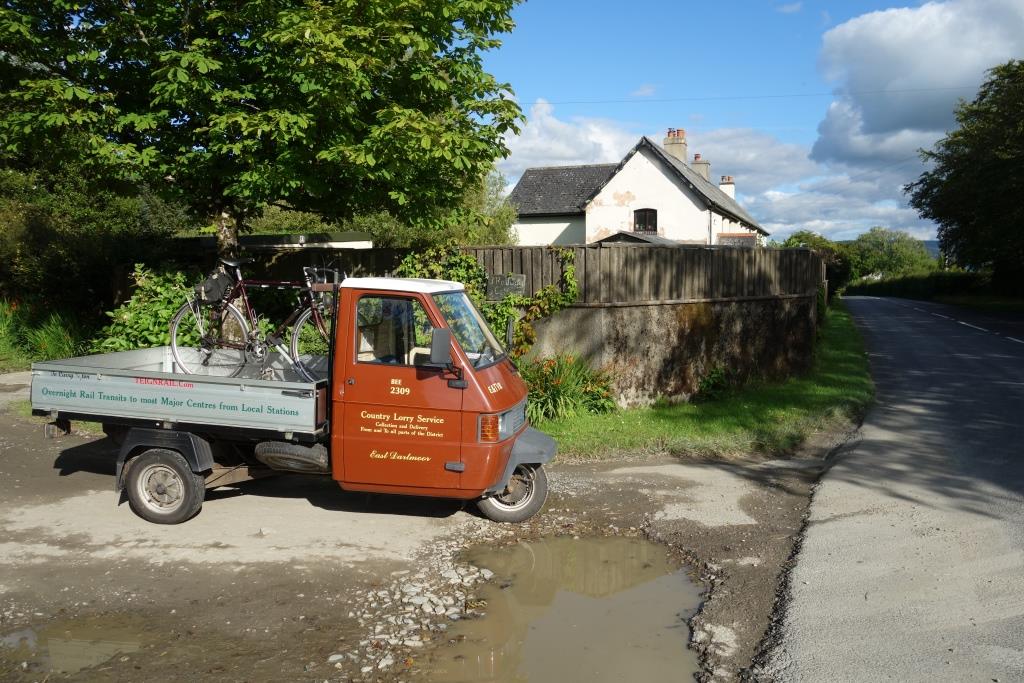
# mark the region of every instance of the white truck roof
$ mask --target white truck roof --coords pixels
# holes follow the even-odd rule
[[[377,277],[355,278],[345,278],[341,284],[341,288],[352,288],[382,290],[402,291],[431,294],[464,290],[464,284],[452,281],[415,278],[395,278]]]

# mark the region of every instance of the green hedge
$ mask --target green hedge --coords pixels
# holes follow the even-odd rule
[[[920,299],[931,299],[936,297],[990,293],[990,278],[986,273],[948,271],[916,274],[878,280],[861,280],[848,285],[843,293],[850,295],[889,296]]]

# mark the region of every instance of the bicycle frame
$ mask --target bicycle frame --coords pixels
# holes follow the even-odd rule
[[[306,281],[258,280],[245,279],[242,275],[240,268],[234,268],[235,283],[223,301],[230,302],[240,299],[242,303],[242,312],[253,332],[258,331],[258,317],[247,295],[247,289],[293,289],[300,290],[300,302],[288,317],[266,337],[282,355],[291,358],[281,342],[281,335],[287,327],[296,321],[306,309],[310,309],[313,322],[320,334],[326,339],[329,333],[319,307],[316,303],[311,289],[312,281],[308,276]],[[222,344],[229,347],[244,350],[246,345]],[[298,359],[291,359],[293,363]]]

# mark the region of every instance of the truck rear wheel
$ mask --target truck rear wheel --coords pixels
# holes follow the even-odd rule
[[[150,449],[131,460],[126,480],[127,493],[130,506],[135,513],[148,521],[159,524],[178,524],[191,518],[200,510],[205,494],[205,478],[200,474],[193,473],[185,458],[177,452],[164,449]]]
[[[477,503],[478,508],[484,516],[493,521],[507,523],[516,523],[525,521],[535,515],[544,505],[548,492],[548,484],[546,474],[541,465],[518,465],[513,473],[505,490],[491,497],[480,499]]]

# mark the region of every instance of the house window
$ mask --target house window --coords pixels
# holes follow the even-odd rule
[[[633,231],[638,233],[651,234],[657,234],[657,211],[654,209],[641,209],[634,211],[634,216]]]

